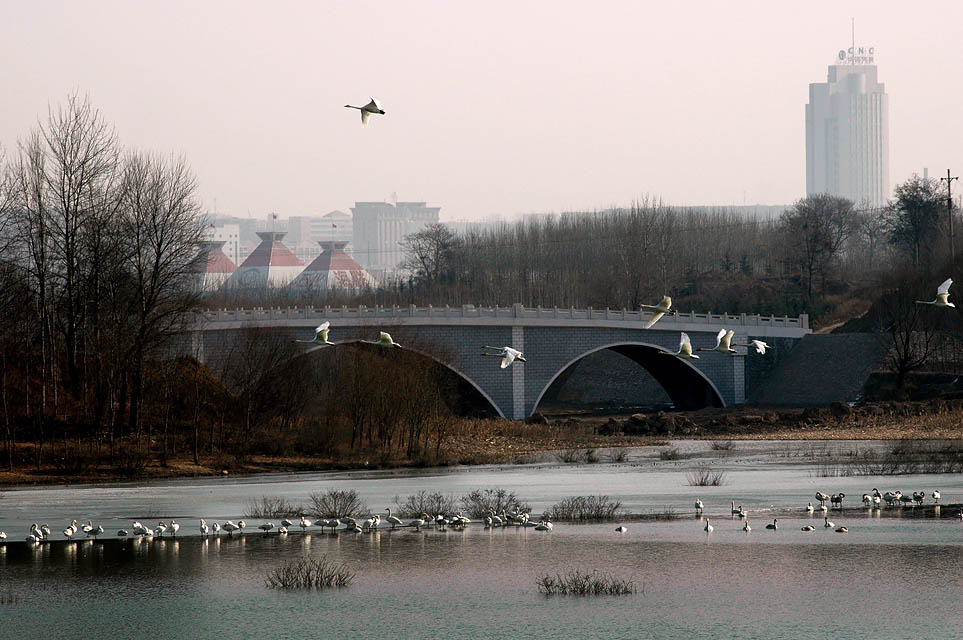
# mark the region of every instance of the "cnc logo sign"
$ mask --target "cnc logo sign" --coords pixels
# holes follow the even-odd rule
[[[874,64],[875,47],[861,47],[851,47],[845,50],[841,49],[838,53],[838,60],[843,61],[847,60],[852,64]]]

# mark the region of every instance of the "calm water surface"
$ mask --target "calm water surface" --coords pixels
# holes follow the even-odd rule
[[[480,638],[593,638],[962,638],[961,593],[963,524],[953,518],[917,517],[910,508],[872,511],[857,508],[860,494],[871,489],[942,490],[944,502],[963,503],[963,480],[955,475],[873,478],[819,478],[806,461],[806,444],[742,443],[724,458],[701,443],[686,443],[698,461],[710,458],[729,473],[726,486],[714,488],[688,487],[685,476],[696,462],[660,462],[653,450],[636,450],[629,463],[616,465],[492,467],[441,472],[322,474],[5,491],[0,499],[0,527],[11,536],[0,550],[0,598],[15,602],[0,605],[0,638],[25,638],[67,634],[87,638],[125,638],[146,633],[172,638],[245,637],[297,638],[326,636],[436,638],[454,634]],[[513,528],[486,530],[476,524],[463,531],[383,531],[367,534],[293,533],[287,536],[255,534],[206,540],[194,535],[198,517],[222,520],[241,516],[248,497],[269,494],[299,501],[315,490],[356,488],[375,511],[394,504],[393,497],[424,489],[460,495],[474,487],[510,488],[539,511],[568,495],[604,493],[621,500],[632,513],[658,513],[670,508],[682,517],[667,521],[629,521],[627,534],[615,534],[613,525],[556,525],[552,533]],[[263,587],[264,573],[286,560],[323,555],[352,567],[357,577],[347,589],[319,592],[278,592]],[[636,595],[586,598],[542,596],[535,587],[536,577],[571,568],[598,569],[636,582]],[[179,539],[63,541],[58,531],[72,518],[102,522],[109,533],[146,517],[183,521]],[[846,493],[850,508],[830,518],[851,530],[841,535],[820,526],[812,534],[799,531],[803,524],[823,522],[801,511],[816,490]],[[32,521],[49,521],[59,540],[34,547],[20,543]],[[708,537],[690,507],[696,496],[705,500],[715,531]],[[753,530],[748,536],[728,513],[731,500],[748,508]],[[777,532],[763,528],[772,516],[780,519]]]

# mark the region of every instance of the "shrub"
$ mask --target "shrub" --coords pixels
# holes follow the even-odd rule
[[[556,520],[582,521],[589,520],[607,520],[617,518],[620,514],[622,503],[616,500],[610,500],[606,494],[596,496],[576,496],[567,498],[551,507],[544,515],[545,519]]]
[[[568,464],[584,462],[586,457],[585,450],[574,448],[572,449],[567,449],[559,451],[556,455],[560,462],[566,463]]]
[[[710,465],[704,465],[699,466],[695,471],[687,473],[687,478],[689,486],[720,486],[725,484],[727,473],[724,471],[713,470]]]
[[[253,498],[249,499],[245,508],[244,517],[248,518],[265,519],[289,517],[299,517],[305,514],[305,508],[301,505],[296,505],[278,496],[261,496],[258,498]]]
[[[597,570],[590,573],[577,570],[571,570],[564,574],[558,573],[554,576],[543,576],[536,580],[539,592],[548,595],[626,595],[635,593],[636,589],[633,581],[616,578],[608,574],[599,573]]]
[[[316,517],[330,518],[353,517],[369,513],[368,507],[355,490],[330,490],[325,492],[314,492],[309,495],[312,505],[312,510]]]
[[[611,463],[622,463],[628,461],[628,449],[624,447],[620,447],[609,451],[606,457],[606,460]]]
[[[509,492],[504,489],[499,488],[495,489],[474,489],[461,499],[463,510],[469,518],[482,519],[492,511],[498,514],[502,512],[514,512],[516,508],[522,512],[530,512],[531,508],[517,498],[514,492]]]
[[[345,564],[335,564],[322,555],[320,559],[305,559],[289,561],[268,572],[265,578],[265,585],[270,588],[283,589],[321,589],[333,587],[346,587],[353,579],[355,575]]]
[[[711,450],[718,451],[730,451],[735,449],[735,443],[730,440],[713,440],[710,445]]]
[[[431,515],[454,513],[456,509],[454,497],[437,492],[430,493],[424,489],[415,494],[407,496],[403,502],[396,495],[395,500],[397,508],[397,515],[402,518],[412,518],[417,517],[424,513]]]
[[[664,506],[662,511],[658,513],[653,514],[652,519],[657,520],[672,520],[681,517],[675,510],[673,506]]]

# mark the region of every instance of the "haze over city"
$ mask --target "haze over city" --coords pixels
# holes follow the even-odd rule
[[[875,47],[879,76],[890,96],[890,184],[897,184],[927,166],[932,175],[963,166],[958,119],[963,87],[944,71],[958,62],[963,38],[963,4],[947,2],[892,6],[873,2],[818,2],[777,9],[770,3],[660,5],[622,2],[601,8],[571,3],[490,3],[472,8],[450,3],[202,3],[51,2],[7,4],[0,54],[5,61],[5,98],[0,105],[0,141],[10,155],[23,135],[71,92],[87,95],[128,146],[184,154],[197,175],[205,209],[242,216],[317,214],[350,207],[356,200],[425,200],[442,207],[442,220],[607,207],[650,193],[672,204],[788,204],[805,195],[805,107],[809,83],[823,82],[838,50],[849,47],[854,17],[856,44]],[[372,95],[381,100],[387,113],[363,127],[345,104],[364,104]]]

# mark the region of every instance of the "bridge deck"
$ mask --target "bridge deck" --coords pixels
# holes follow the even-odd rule
[[[529,308],[516,304],[509,307],[478,307],[471,305],[456,307],[379,306],[373,307],[286,307],[221,310],[204,312],[198,329],[224,330],[259,323],[267,325],[296,327],[313,326],[325,320],[346,326],[395,325],[399,326],[456,325],[627,328],[639,328],[651,315],[647,312],[605,309],[591,309]],[[688,312],[665,316],[648,331],[717,331],[720,327],[742,328],[756,337],[787,337],[800,338],[809,332],[808,314],[801,314],[798,318],[744,314],[738,315]]]

